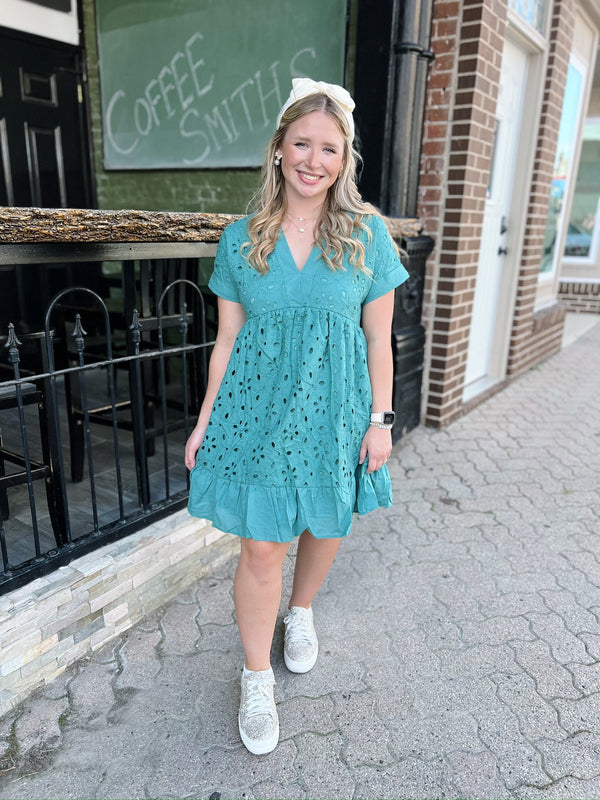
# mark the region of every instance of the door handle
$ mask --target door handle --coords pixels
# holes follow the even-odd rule
[[[508,229],[507,224],[507,217],[503,216],[501,220],[500,230],[500,234],[502,235],[507,232]]]
[[[507,255],[508,253],[508,252],[507,248],[502,247],[498,247],[498,255]]]

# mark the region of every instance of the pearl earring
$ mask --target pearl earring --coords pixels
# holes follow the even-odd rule
[[[281,162],[282,156],[282,154],[280,153],[276,153],[275,155],[274,162],[276,166],[279,166]]]

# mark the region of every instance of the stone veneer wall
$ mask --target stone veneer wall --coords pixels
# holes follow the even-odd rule
[[[50,682],[77,660],[105,645],[129,629],[146,615],[178,595],[219,562],[232,556],[239,547],[239,539],[216,530],[206,521],[192,518],[183,510],[123,539],[73,561],[50,575],[0,597],[0,718],[35,689]]]

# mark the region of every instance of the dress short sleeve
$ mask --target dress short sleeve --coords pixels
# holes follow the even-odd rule
[[[409,274],[402,264],[395,250],[392,240],[382,219],[373,215],[368,223],[372,231],[372,240],[367,246],[367,254],[366,263],[372,272],[372,283],[363,304],[368,303],[380,297],[399,286],[407,280]]]
[[[226,228],[220,238],[215,259],[213,272],[208,284],[209,287],[212,292],[223,299],[235,302],[240,302],[239,288],[234,276],[233,261],[233,251],[230,240],[230,233],[229,228]]]

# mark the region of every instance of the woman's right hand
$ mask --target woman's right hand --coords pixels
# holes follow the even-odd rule
[[[187,440],[185,448],[185,465],[190,471],[195,465],[195,461],[197,452],[202,444],[205,433],[205,429],[202,427],[196,426]]]

